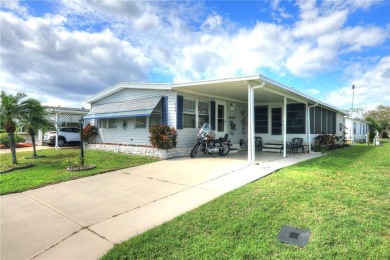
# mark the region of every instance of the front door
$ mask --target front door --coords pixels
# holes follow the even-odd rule
[[[226,126],[226,102],[222,101],[216,101],[216,121],[217,119],[216,126],[216,133],[217,137],[223,137],[227,131]]]

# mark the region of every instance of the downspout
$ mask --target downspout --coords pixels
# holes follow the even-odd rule
[[[283,144],[283,158],[286,158],[287,156],[287,152],[286,154],[287,148],[287,128],[287,97],[285,93],[284,97],[283,108],[283,118],[282,122]]]
[[[310,108],[313,108],[318,106],[318,103],[315,103],[317,104],[311,106],[307,106],[307,116],[308,120],[306,121],[308,122],[307,125],[308,132],[307,130],[308,136],[307,135],[308,142],[308,150],[310,154],[311,152],[311,141],[310,124]]]
[[[250,82],[246,82],[248,86],[248,163],[249,165],[253,164],[253,163],[255,159],[255,155],[254,134],[254,128],[255,130],[254,123],[254,90],[257,89],[262,88],[266,85],[264,80],[260,85],[254,86],[251,85]]]

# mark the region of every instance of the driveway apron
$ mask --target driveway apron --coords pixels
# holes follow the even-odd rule
[[[214,199],[224,193],[267,175],[279,168],[318,156],[318,154],[308,154],[300,156],[258,163],[259,165],[247,166],[247,162],[236,156],[194,158],[196,159],[181,158],[161,161],[146,165],[116,171],[66,182],[16,194],[1,196],[1,238],[0,259],[95,259],[103,255],[115,244],[134,236]]]

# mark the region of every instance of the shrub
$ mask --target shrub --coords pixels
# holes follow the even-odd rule
[[[172,128],[166,125],[157,124],[153,124],[149,129],[150,136],[149,137],[150,142],[153,147],[163,149],[170,149],[176,147],[176,143],[177,133],[176,129],[172,127]]]
[[[9,147],[10,140],[9,139],[8,133],[0,133],[0,145],[4,145],[5,147]],[[17,134],[14,134],[15,142],[16,143],[21,143],[27,141],[23,137]]]
[[[95,126],[91,125],[88,125],[84,127],[82,134],[83,141],[90,143],[91,143],[95,140],[94,139],[98,134],[98,130]]]
[[[321,134],[323,135],[318,135],[315,139],[316,143],[320,145],[329,145],[340,144],[342,140],[342,137],[340,137],[333,135],[329,135]]]

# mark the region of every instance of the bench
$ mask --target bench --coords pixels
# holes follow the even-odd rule
[[[284,147],[283,144],[273,143],[265,143],[262,148],[262,151],[272,151],[272,152],[276,150],[277,151],[282,152]]]

